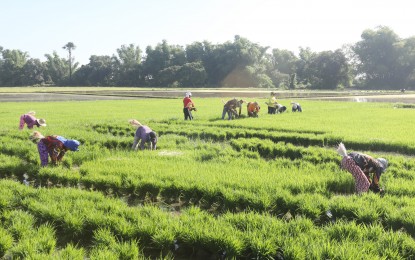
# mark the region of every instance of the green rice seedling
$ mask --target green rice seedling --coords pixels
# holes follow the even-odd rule
[[[415,196],[415,188],[412,184],[412,180],[410,183],[409,181],[401,178],[394,178],[396,179],[392,179],[387,182],[387,186],[388,194],[390,194],[396,196],[411,196],[411,197]]]
[[[49,185],[53,184],[55,185],[60,184],[65,186],[69,185],[71,186],[75,186],[79,183],[80,177],[79,171],[74,170],[65,168],[61,166],[57,166],[55,167],[44,167],[40,169],[37,175],[37,179],[41,184],[42,185]]]
[[[117,244],[115,248],[114,248],[117,253],[118,251],[119,259],[138,259],[140,255],[138,244],[138,242],[134,240],[133,241],[121,242]]]
[[[94,233],[93,237],[94,241],[94,245],[97,247],[114,248],[115,248],[117,243],[116,239],[113,235],[109,229],[105,228],[99,228],[92,233]]]
[[[257,259],[273,259],[273,256],[275,256],[277,252],[278,246],[275,239],[259,236],[256,235],[258,234],[252,234],[250,235],[249,236],[250,240],[249,242],[249,246],[252,251],[253,256],[252,257],[252,258]]]
[[[2,227],[0,227],[0,257],[1,259],[12,246],[14,241],[12,234],[11,234],[6,230]]]
[[[363,238],[363,234],[361,226],[352,221],[352,222],[339,221],[334,224],[329,224],[331,225],[326,228],[328,235],[330,239],[338,242],[341,242],[345,240],[356,241],[361,241]]]
[[[297,202],[298,207],[299,211],[303,215],[313,220],[315,220],[325,213],[325,209],[328,207],[328,203],[325,197],[319,194],[310,194],[306,193],[296,197],[295,199]]]
[[[29,213],[22,210],[14,210],[10,211],[7,211],[3,213],[4,225],[7,229],[12,234],[15,239],[20,239],[30,233],[32,230],[35,220],[34,216]]]
[[[371,207],[359,208],[355,213],[357,221],[363,223],[369,224],[372,223],[376,223],[378,220],[379,222],[382,215],[382,209],[380,208],[374,207],[373,203]]]
[[[112,250],[107,248],[93,248],[91,251],[90,255],[90,259],[93,260],[107,259],[108,260],[116,260],[120,259],[118,254]]]
[[[105,248],[114,251],[119,257],[119,259],[137,259],[139,255],[138,245],[137,241],[119,242],[117,240],[113,235],[110,230],[101,228],[94,232],[94,246],[98,248]]]
[[[55,232],[54,228],[51,224],[45,223],[47,224],[42,225],[37,229],[36,233],[36,237],[34,241],[32,242],[37,244],[37,252],[45,253],[50,255],[55,249],[56,245]]]
[[[240,238],[239,233],[228,225],[224,224],[216,223],[212,217],[196,208],[189,208],[182,216],[181,214],[182,227],[178,235],[178,242],[182,241],[189,246],[190,246],[195,250],[200,248],[204,248],[210,251],[211,254],[214,254],[226,251],[229,257],[240,255],[244,247],[243,241]]]
[[[293,239],[288,238],[286,241],[286,245],[284,245],[283,249],[284,255],[284,259],[292,260],[299,259],[307,259],[307,254],[305,248],[301,245],[300,245],[291,240]]]
[[[10,253],[11,258],[18,259],[28,259],[33,257],[37,255],[37,244],[33,243],[32,239],[21,239],[17,245],[16,245],[9,250],[9,255]]]
[[[277,258],[280,254],[286,259],[358,259],[413,258],[413,237],[415,233],[413,180],[414,160],[406,155],[412,154],[415,146],[413,126],[408,118],[412,118],[414,112],[404,109],[392,110],[390,105],[371,103],[366,104],[304,101],[304,113],[287,113],[280,116],[261,115],[259,119],[218,120],[222,107],[219,99],[197,99],[200,109],[192,122],[185,122],[181,117],[181,99],[172,99],[168,103],[161,99],[147,100],[45,103],[19,103],[1,104],[0,157],[3,166],[9,171],[4,177],[17,179],[27,172],[31,179],[42,178],[41,186],[47,186],[47,180],[60,184],[54,189],[34,189],[12,181],[0,181],[0,214],[5,224],[11,211],[18,209],[34,217],[32,231],[21,237],[13,248],[18,256],[49,259],[60,254],[61,248],[41,253],[25,244],[44,223],[52,223],[61,245],[78,243],[85,257],[94,258],[101,254],[120,259],[121,254],[137,256],[135,240],[150,250],[142,251],[150,256],[172,252],[182,258],[193,257]],[[16,131],[16,111],[28,111],[28,106],[35,107],[37,112],[48,120],[48,127],[40,129],[43,135],[58,134],[81,141],[80,151],[66,153],[63,166],[40,168],[37,147],[27,139],[31,130]],[[342,140],[350,151],[359,151],[388,159],[391,164],[382,176],[381,185],[387,190],[384,197],[371,193],[354,195],[354,180],[349,173],[340,169],[340,159],[334,148]],[[126,121],[133,117],[153,128],[159,135],[158,151],[131,151],[134,131]],[[110,231],[120,248],[117,252],[93,246],[94,232],[101,229]],[[135,108],[156,105],[166,112],[144,111],[138,116]],[[344,127],[344,121],[355,122],[362,134],[356,135],[355,127]],[[403,234],[404,239],[389,238],[387,232],[398,237]],[[58,111],[50,109],[57,104],[63,108]],[[333,217],[324,219],[329,209]],[[178,251],[168,250],[177,243]],[[76,119],[72,125],[67,125],[68,119]],[[4,225],[6,232],[13,234],[8,226]],[[368,118],[369,113],[379,115]]]
[[[407,236],[407,235],[400,232],[395,233],[393,232],[385,232],[380,236],[379,241],[377,245],[377,250],[379,250],[382,256],[388,259],[411,259],[415,257],[415,243],[412,238]],[[386,249],[388,250],[382,250],[382,248]]]
[[[3,155],[5,154],[0,154],[0,177],[4,178],[9,177],[10,177],[15,174],[19,174],[17,173],[21,171],[20,170],[21,160],[13,156]]]
[[[174,248],[175,237],[175,233],[170,230],[159,230],[151,238],[153,242],[157,248],[161,249],[161,251],[164,251],[172,249],[173,246]]]
[[[71,244],[67,244],[65,248],[59,250],[51,256],[57,259],[74,260],[81,260],[85,259],[86,255],[86,253],[84,249],[82,248],[78,248],[75,246]]]

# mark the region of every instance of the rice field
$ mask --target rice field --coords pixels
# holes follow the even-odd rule
[[[262,108],[258,118],[242,118],[230,121],[221,119],[223,104],[220,98],[192,98],[198,108],[193,121],[184,121],[181,99],[150,99],[111,101],[25,102],[0,102],[0,259],[288,259],[415,259],[415,181],[415,134],[413,130],[415,111],[413,107],[387,103],[366,103],[315,101],[301,101],[303,113],[266,114],[266,99],[256,99]],[[386,192],[383,197],[373,193],[354,194],[354,180],[348,172],[340,169],[340,157],[334,149],[342,141],[350,151],[359,151],[389,160],[389,166],[379,182]],[[80,152],[67,152],[61,165],[42,168],[36,146],[28,138],[33,130],[18,131],[19,115],[32,110],[36,111],[36,116],[47,120],[47,127],[37,129],[44,135],[59,135],[81,141]],[[127,122],[133,118],[151,127],[159,136],[157,151],[131,151],[135,130]],[[278,100],[287,107],[291,100]]]

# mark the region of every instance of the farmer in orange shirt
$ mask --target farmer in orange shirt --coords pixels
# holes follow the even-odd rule
[[[249,102],[247,105],[248,118],[249,117],[258,117],[258,114],[260,110],[260,108],[259,104],[255,101],[256,102]]]

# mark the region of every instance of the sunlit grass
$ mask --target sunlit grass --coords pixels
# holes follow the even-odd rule
[[[332,259],[415,258],[415,189],[413,185],[415,161],[411,156],[415,150],[415,137],[412,120],[414,111],[410,109],[394,109],[393,104],[301,101],[303,112],[266,115],[265,98],[257,100],[264,106],[259,118],[243,118],[231,121],[221,119],[223,104],[219,98],[205,99],[193,97],[198,109],[194,121],[183,121],[182,99],[162,99],[117,101],[0,103],[0,175],[4,180],[0,181],[0,257],[49,259],[65,257],[73,259],[133,259],[145,257],[156,258],[161,256],[263,259],[282,256],[286,259]],[[340,158],[333,147],[342,140],[350,151],[356,150],[387,158],[390,164],[388,170],[382,175],[381,184],[387,191],[384,197],[371,193],[354,195],[354,181],[350,174],[340,169]],[[19,115],[34,109],[39,118],[46,118],[48,127],[38,129],[45,135],[56,134],[81,141],[80,152],[67,152],[60,166],[41,168],[36,146],[28,140],[31,130],[17,131]],[[151,127],[159,134],[158,151],[131,151],[134,129],[127,123],[132,117]],[[29,188],[21,183],[27,174]],[[279,100],[287,106],[290,100]]]

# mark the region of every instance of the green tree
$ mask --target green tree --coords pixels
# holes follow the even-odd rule
[[[67,81],[67,77],[69,74],[69,64],[66,59],[62,58],[61,59],[55,50],[52,55],[50,54],[45,54],[46,59],[45,64],[46,69],[45,72],[46,77],[47,81],[46,83],[50,84],[59,85],[64,85]]]
[[[340,50],[336,50],[335,52],[329,51],[320,52],[313,57],[309,65],[310,75],[309,81],[312,88],[327,89],[335,89],[341,86],[349,86],[349,70],[346,57]]]
[[[88,64],[82,66],[74,73],[73,80],[76,85],[97,86],[111,86],[115,85],[115,76],[114,57],[106,56],[100,56],[92,55]]]
[[[115,81],[117,85],[128,86],[138,86],[143,83],[142,76],[142,67],[141,63],[142,59],[142,52],[139,46],[135,46],[133,43],[128,45],[123,45],[117,49],[117,56],[112,57],[113,61],[115,77]]]
[[[69,66],[69,82],[71,85],[72,81],[72,73],[73,65],[72,50],[76,49],[76,47],[73,42],[68,42],[67,44],[62,47],[62,48],[67,50],[69,54],[69,60],[68,58]]]
[[[214,45],[209,45],[205,44],[205,48],[207,52],[207,56],[204,62],[204,66],[208,75],[208,80],[211,85],[236,86],[234,82],[240,82],[246,77],[250,77],[253,75],[247,75],[246,72],[262,73],[262,69],[256,70],[246,70],[247,66],[258,68],[257,65],[262,64],[264,61],[265,54],[268,47],[262,47],[255,43],[253,43],[246,39],[237,35],[236,35],[233,42],[225,42],[224,44]]]
[[[45,69],[45,64],[43,63],[38,59],[34,59],[30,58],[25,64],[22,68],[23,76],[23,85],[29,85],[44,84],[46,80],[45,77],[44,73],[46,68]]]
[[[310,69],[310,65],[313,59],[316,55],[316,53],[312,52],[310,48],[304,48],[300,47],[299,58],[296,63],[296,70],[297,80],[301,85],[305,87],[309,87],[310,81],[313,75],[312,74],[312,70]]]
[[[1,53],[2,57],[0,65],[0,82],[2,86],[18,86],[23,84],[23,67],[26,63],[29,57],[27,53],[20,50],[16,50],[2,49]]]
[[[205,85],[206,83],[207,78],[207,74],[203,65],[202,62],[190,62],[192,63],[187,63],[182,66],[181,67],[178,73],[179,78],[178,76],[179,81],[183,87],[200,87]]]
[[[207,54],[205,46],[205,43],[201,42],[195,42],[191,44],[186,46],[186,51],[185,49],[187,61],[191,63],[194,62],[201,62],[205,61]]]
[[[296,71],[296,67],[298,59],[293,52],[287,50],[273,49],[272,51],[272,55],[268,56],[269,65],[267,67],[267,73],[271,77],[272,81],[275,86],[286,86],[291,88],[295,88],[296,82],[294,82],[295,78]]]
[[[415,88],[415,37],[411,37],[403,40],[401,44],[401,50],[399,62],[403,65],[404,69],[402,69],[402,73],[405,73],[406,77],[404,85],[405,87],[414,88]],[[402,76],[403,79],[405,76]]]
[[[144,76],[146,80],[148,85],[160,85],[165,79],[159,77],[159,73],[163,70],[168,68],[171,66],[182,66],[187,62],[186,57],[186,53],[183,47],[176,45],[169,45],[166,40],[164,40],[160,43],[154,48],[147,46],[146,51],[146,57],[143,63],[143,70]],[[165,76],[163,72],[163,77]]]

